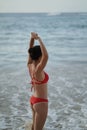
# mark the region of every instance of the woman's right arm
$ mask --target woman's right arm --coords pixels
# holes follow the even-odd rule
[[[39,64],[37,65],[36,70],[37,73],[42,71],[46,65],[46,64],[48,60],[48,53],[46,48],[41,38],[39,37],[37,37],[37,39],[39,42],[42,54],[42,56]]]

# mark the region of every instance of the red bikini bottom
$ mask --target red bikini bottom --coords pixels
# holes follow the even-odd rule
[[[32,96],[31,95],[30,102],[32,105],[36,103],[44,102],[48,102],[48,99],[40,98]]]

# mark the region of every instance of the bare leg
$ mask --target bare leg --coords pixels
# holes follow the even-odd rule
[[[32,112],[33,118],[32,126],[32,130],[34,130],[34,122],[35,116],[35,112],[33,108],[33,105],[31,105]]]
[[[44,126],[47,116],[48,110],[48,103],[44,102],[40,103],[38,103],[33,106],[35,113],[34,127],[34,130],[42,130]]]

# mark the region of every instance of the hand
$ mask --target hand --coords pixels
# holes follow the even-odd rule
[[[34,32],[31,32],[31,38],[36,39],[37,41],[38,37],[38,34]]]

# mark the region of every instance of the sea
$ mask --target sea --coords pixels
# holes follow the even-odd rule
[[[49,74],[48,91],[49,106],[48,115],[45,125],[46,129],[55,130],[87,130],[87,13],[82,13],[0,13],[0,130],[24,130],[24,124],[32,119],[32,114],[30,106],[29,99],[32,94],[31,90],[30,79],[27,66],[28,52],[30,36],[30,32],[36,32],[42,39],[47,49],[49,56],[48,62],[46,68],[45,66],[45,71]],[[38,41],[35,41],[35,45],[39,44]]]

